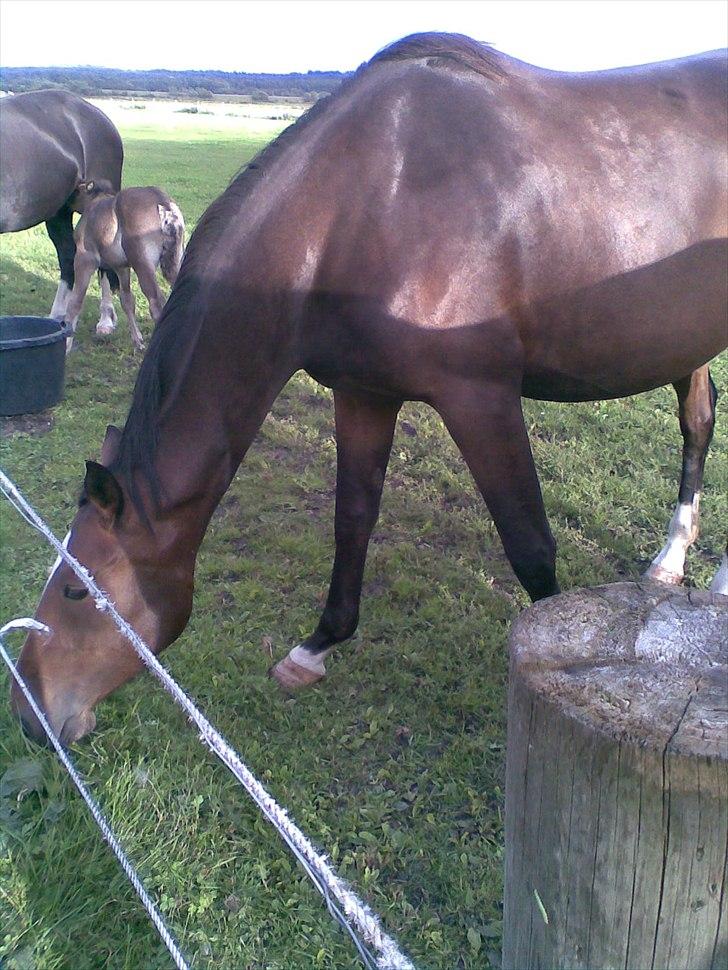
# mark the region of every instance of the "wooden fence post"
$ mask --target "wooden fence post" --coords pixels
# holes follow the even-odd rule
[[[503,970],[606,970],[724,970],[728,965],[728,886],[726,875],[728,832],[728,598],[654,584],[625,583],[574,592],[540,602],[517,619],[512,632],[506,791],[506,850]]]

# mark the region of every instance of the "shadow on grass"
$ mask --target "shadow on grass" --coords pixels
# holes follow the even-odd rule
[[[0,259],[0,314],[7,316],[15,316],[24,315],[45,317],[49,314],[57,288],[57,282],[27,271],[13,260],[3,255]]]

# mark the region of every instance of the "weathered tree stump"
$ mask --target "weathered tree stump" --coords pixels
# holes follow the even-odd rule
[[[539,603],[518,618],[512,630],[506,792],[506,860],[503,967],[507,970],[633,968],[637,970],[724,970],[728,965],[728,885],[726,877],[728,830],[728,598],[649,583],[623,583],[570,593]]]

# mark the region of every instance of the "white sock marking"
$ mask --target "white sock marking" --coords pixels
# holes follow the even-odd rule
[[[316,653],[310,651],[301,645],[298,645],[289,652],[289,658],[298,665],[314,673],[324,676],[326,672],[324,664],[324,660],[331,650],[326,650]]]
[[[687,549],[697,538],[698,532],[700,493],[694,495],[692,503],[682,503],[677,505],[670,523],[668,537],[666,544],[652,562],[650,569],[658,568],[678,577],[682,577],[684,573],[684,566]]]
[[[64,319],[68,301],[71,293],[71,289],[62,279],[58,285],[57,291],[49,314],[51,318],[60,321]]]

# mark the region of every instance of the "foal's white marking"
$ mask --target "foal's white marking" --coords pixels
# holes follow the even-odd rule
[[[721,564],[716,574],[711,583],[710,588],[711,592],[723,595],[728,597],[728,553],[724,553],[722,559]]]
[[[58,321],[64,321],[68,301],[71,293],[71,288],[62,279],[59,283],[50,313],[50,317]]]
[[[648,576],[652,575],[667,574],[677,582],[682,580],[684,573],[684,566],[687,548],[696,540],[698,534],[700,493],[696,492],[691,503],[681,503],[677,505],[669,526],[668,540],[647,571]]]
[[[324,660],[331,651],[326,650],[316,653],[310,651],[301,645],[298,645],[289,652],[289,658],[298,665],[308,670],[321,676],[325,676],[326,672],[324,664]]]

